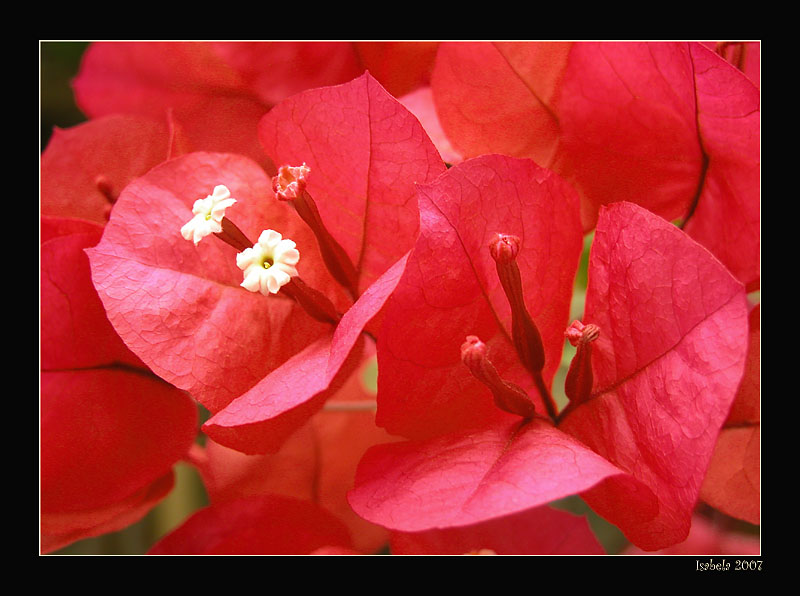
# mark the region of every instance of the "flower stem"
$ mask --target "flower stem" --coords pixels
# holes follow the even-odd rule
[[[231,220],[226,217],[221,220],[222,232],[213,234],[240,252],[253,246],[253,244],[247,237]]]
[[[361,401],[329,401],[325,403],[323,410],[329,412],[375,412],[377,409],[377,404],[375,400],[363,400]]]
[[[352,298],[358,297],[357,280],[357,271],[343,248],[330,233],[323,223],[318,209],[312,197],[304,190],[292,201],[298,214],[312,230],[318,241],[323,259],[332,276],[348,291]]]

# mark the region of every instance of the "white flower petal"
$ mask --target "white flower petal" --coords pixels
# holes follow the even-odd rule
[[[195,222],[195,218],[194,218],[182,226],[180,232],[184,239],[188,240],[192,240],[194,235]]]
[[[258,244],[262,245],[265,249],[268,248],[271,250],[281,241],[281,235],[277,232],[273,230],[270,229],[262,231],[258,239]]]
[[[192,239],[196,246],[202,238],[213,233],[220,233],[222,229],[221,222],[225,215],[225,210],[237,201],[230,197],[230,191],[223,185],[217,185],[212,194],[202,199],[195,200],[192,209],[194,217],[181,228],[181,235],[188,240]]]
[[[248,274],[246,273],[243,281],[240,285],[246,289],[252,292],[259,292],[261,289],[261,275],[257,268],[253,267]]]
[[[237,266],[244,271],[244,280],[242,286],[251,291],[258,291],[265,295],[277,293],[282,286],[290,282],[292,277],[299,275],[295,266],[299,260],[299,253],[294,242],[288,239],[283,239],[279,233],[273,230],[265,230],[260,234],[258,243],[237,255]]]
[[[236,263],[239,268],[243,270],[247,269],[254,262],[255,258],[255,252],[254,248],[247,248],[242,252],[237,254],[236,259]]]

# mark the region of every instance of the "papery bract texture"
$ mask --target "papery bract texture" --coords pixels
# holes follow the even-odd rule
[[[407,93],[427,81],[436,49],[436,43],[394,43],[292,42],[131,42],[93,43],[84,55],[80,71],[73,84],[78,106],[91,118],[113,114],[126,113],[160,117],[170,109],[184,128],[195,150],[243,153],[270,168],[272,164],[259,148],[256,133],[257,121],[271,108],[288,97],[303,90],[344,83],[363,73],[365,69],[374,69],[396,95]]]
[[[572,491],[581,494],[596,511],[614,523],[638,546],[652,551],[685,539],[701,484],[718,435],[744,371],[747,329],[744,288],[709,252],[671,224],[633,204],[621,203],[602,210],[591,255],[584,322],[601,329],[593,349],[594,388],[587,400],[561,414],[557,429],[538,417],[529,422],[496,422],[487,416],[481,430],[454,431],[432,439],[374,447],[360,464],[349,502],[361,516],[389,527],[409,531],[466,525],[542,505]],[[379,419],[385,403],[413,403],[408,397],[437,395],[444,383],[426,385],[424,372],[404,376],[404,391],[384,402],[381,381],[406,365],[388,358],[379,378]],[[441,274],[429,278],[422,300],[404,292],[403,280],[393,298],[408,312],[419,304],[436,305],[437,292],[444,293],[452,278]],[[420,240],[408,263],[407,272],[415,271],[417,251],[428,238],[446,239],[448,227],[435,218],[427,219],[424,207]],[[465,400],[488,393],[484,387],[464,385],[457,399]],[[449,319],[463,333],[479,319],[474,316]],[[459,401],[455,399],[439,415],[449,421]],[[519,361],[509,364],[505,378],[522,369]],[[459,282],[460,293],[469,301],[468,285]],[[420,350],[408,336],[412,359]],[[461,420],[465,427],[479,423]],[[392,321],[390,309],[384,328]],[[383,332],[382,342],[392,337]]]
[[[408,532],[469,525],[520,512],[586,490],[605,479],[625,473],[571,437],[555,428],[547,421],[535,419],[526,424],[516,421],[495,424],[483,430],[449,435],[427,440],[387,444],[371,448],[359,464],[354,490],[349,493],[348,500],[355,511],[365,519],[392,529]],[[641,487],[642,499],[647,499],[648,489]],[[650,503],[655,513],[655,502],[650,494]]]
[[[456,150],[468,158],[487,153],[497,152],[512,156],[529,157],[541,165],[549,164],[559,136],[559,122],[551,107],[569,57],[570,44],[564,43],[442,43],[439,49],[431,82],[436,107],[443,127]]]
[[[686,231],[718,256],[744,284],[755,288],[759,275],[759,91],[740,71],[700,44],[672,43],[522,43],[454,43],[441,45],[431,83],[443,128],[457,150],[469,157],[490,151],[531,158],[561,175],[581,193],[584,230],[594,228],[600,206],[618,201],[632,201],[670,220],[692,214]]]
[[[706,476],[701,489],[702,500],[728,515],[756,524],[760,523],[761,496],[760,485],[760,371],[760,304],[750,310],[749,321],[750,331],[746,371],[735,400],[719,438]]]
[[[347,84],[306,91],[293,97],[271,110],[259,123],[259,138],[269,156],[279,165],[299,165],[305,162],[311,171],[308,177],[307,191],[314,198],[325,224],[345,251],[358,272],[358,293],[362,292],[394,263],[412,248],[419,225],[415,185],[429,182],[445,170],[444,163],[419,122],[368,73]]]
[[[152,555],[305,555],[324,547],[353,548],[347,529],[334,515],[310,502],[273,495],[248,498],[210,506],[197,512],[178,528],[159,541],[148,553]]]
[[[41,548],[47,553],[83,538],[121,529],[143,517],[173,487],[172,465],[185,456],[196,434],[196,407],[188,396],[154,376],[123,343],[110,324],[92,284],[85,249],[98,243],[103,227],[88,221],[44,218],[42,224],[41,291],[40,464]]]
[[[107,42],[92,44],[84,54],[79,72],[73,83],[77,105],[91,118],[115,114],[136,114],[160,118],[170,109],[185,131],[194,149],[208,151],[226,151],[243,153],[255,159],[264,159],[259,149],[254,127],[259,119],[269,108],[247,84],[242,74],[230,66],[211,44],[198,42]]]
[[[747,310],[743,286],[707,251],[669,223],[635,205],[622,203],[602,209],[591,252],[584,321],[597,325],[601,331],[593,352],[594,387],[591,398],[568,414],[558,426],[648,486],[659,498],[659,512],[652,520],[626,500],[629,488],[611,479],[583,496],[596,511],[617,525],[637,545],[649,551],[683,540],[688,532],[692,511],[717,438],[743,374],[747,344]]]
[[[430,185],[419,185],[421,232],[401,282],[387,306],[378,348],[379,371],[378,424],[395,434],[419,439],[458,429],[485,427],[493,422],[514,419],[494,405],[490,391],[474,378],[461,360],[460,348],[467,335],[476,335],[488,346],[490,358],[503,379],[529,389],[540,413],[546,412],[527,372],[521,368],[511,340],[511,312],[488,247],[495,233],[512,234],[522,239],[517,261],[521,272],[524,300],[545,344],[544,380],[548,385],[559,365],[575,273],[582,245],[577,195],[557,176],[535,165],[532,161],[495,155],[479,157],[455,166]]]
[[[224,184],[238,201],[229,215],[249,238],[257,238],[263,229],[274,228],[295,241],[303,254],[299,269],[305,282],[345,305],[343,294],[325,271],[313,236],[292,210],[274,200],[269,179],[259,166],[245,157],[228,154],[192,153],[157,167],[128,186],[118,200],[101,242],[89,251],[94,282],[112,324],[128,346],[161,377],[192,394],[214,413],[262,379],[266,374],[328,331],[326,326],[312,319],[293,301],[280,295],[270,298],[242,289],[242,272],[236,265],[236,250],[215,238],[207,238],[197,246],[181,237],[180,228],[191,219],[194,200],[207,196],[217,184]]]
[[[717,256],[736,277],[746,285],[748,292],[759,288],[760,282],[760,96],[758,88],[739,72],[702,47],[692,44],[690,51],[696,83],[698,133],[704,152],[708,157],[708,166],[702,191],[697,199],[696,206],[684,228],[687,233]]]
[[[344,315],[334,331],[325,335],[294,356],[244,394],[233,401],[204,424],[203,430],[213,439],[225,445],[246,453],[276,452],[285,439],[321,407],[326,399],[346,380],[360,360],[360,348],[351,353],[367,323],[376,315],[396,286],[404,270],[406,258],[402,258],[364,292],[355,303]]]
[[[451,528],[414,533],[392,533],[391,552],[397,555],[518,555],[598,555],[606,553],[591,530],[585,518],[544,506],[531,509],[518,514],[495,519],[479,524],[458,528]]]
[[[106,223],[112,203],[127,184],[159,163],[186,152],[186,142],[174,122],[163,117],[159,119],[132,115],[112,115],[92,120],[68,129],[56,129],[41,157],[41,215],[79,218]]]
[[[366,407],[374,397],[374,392],[366,389],[362,379],[366,368],[374,366],[374,355],[364,363],[328,401],[334,409],[319,412],[286,440],[277,453],[268,455],[245,455],[209,440],[206,445],[206,460],[201,469],[206,487],[212,504],[260,494],[276,494],[313,501],[333,513],[348,526],[355,547],[360,553],[367,554],[375,552],[388,541],[388,531],[364,520],[355,514],[346,502],[345,493],[351,489],[356,466],[364,452],[369,446],[390,441],[391,436],[374,425],[374,412]]]
[[[420,122],[436,147],[443,160],[448,164],[454,165],[463,161],[463,156],[453,148],[452,144],[442,128],[436,109],[433,98],[432,90],[429,85],[397,98]]]

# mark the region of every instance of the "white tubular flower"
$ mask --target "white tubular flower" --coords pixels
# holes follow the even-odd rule
[[[248,248],[237,255],[237,266],[244,271],[244,280],[240,285],[252,292],[259,292],[265,295],[277,293],[281,287],[289,282],[291,278],[299,275],[295,267],[298,262],[300,256],[295,243],[291,240],[282,238],[281,234],[273,230],[264,230],[259,237],[257,243],[252,248]]]
[[[194,217],[181,228],[181,235],[187,240],[192,240],[196,246],[202,238],[213,233],[220,233],[222,229],[221,222],[225,214],[225,210],[236,202],[235,198],[231,198],[229,189],[223,185],[216,185],[212,194],[203,199],[196,200],[192,210]]]

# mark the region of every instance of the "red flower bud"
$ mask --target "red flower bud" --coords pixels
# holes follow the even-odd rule
[[[521,416],[527,419],[532,418],[535,413],[535,406],[525,391],[515,384],[502,380],[494,366],[488,358],[487,354],[488,350],[486,345],[476,336],[468,336],[461,347],[461,355],[462,361],[470,370],[475,377],[489,388],[493,394],[495,404],[504,411]]]
[[[284,165],[279,168],[279,174],[272,179],[274,192],[279,200],[287,201],[291,200],[298,214],[311,229],[316,236],[324,262],[334,279],[355,298],[358,294],[358,273],[352,262],[343,248],[330,233],[323,222],[313,197],[305,189],[310,169],[304,162],[302,166],[295,167]]]
[[[506,263],[515,259],[519,251],[521,241],[518,236],[496,233],[489,244],[489,247],[492,258],[499,263]]]
[[[566,331],[565,335],[572,345],[577,347],[577,351],[571,363],[565,382],[565,392],[570,401],[568,408],[572,408],[588,400],[591,395],[593,380],[591,362],[592,342],[599,338],[600,332],[599,327],[593,324],[585,325],[576,319]]]
[[[592,324],[586,325],[576,319],[565,332],[565,336],[572,346],[577,346],[582,343],[586,343],[594,341],[599,337],[600,331],[598,326]]]
[[[531,374],[551,418],[556,419],[556,407],[542,376],[545,360],[545,354],[540,332],[528,311],[524,301],[520,271],[516,259],[522,244],[518,236],[496,233],[489,244],[490,254],[495,261],[498,276],[511,308],[512,318],[512,339],[516,350],[523,365]]]

